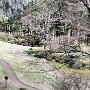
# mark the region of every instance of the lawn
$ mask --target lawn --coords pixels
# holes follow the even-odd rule
[[[7,84],[7,88],[4,90],[20,90],[14,86],[14,85],[9,82]],[[4,70],[0,64],[0,79],[4,80],[5,76],[5,74]]]
[[[0,78],[2,78],[6,75],[5,74],[4,70],[1,65],[0,66]]]
[[[26,47],[19,45],[12,44],[3,42],[0,41],[0,57],[6,61],[6,62],[10,64],[10,65],[13,69],[15,73],[20,80],[21,81],[26,84],[31,84],[29,85],[34,86],[38,88],[43,89],[41,88],[45,89],[49,87],[49,83],[52,81],[48,78],[52,76],[48,73],[47,72],[41,73],[40,72],[42,69],[43,68],[39,66],[41,65],[36,65],[29,62],[26,62],[27,59],[27,61],[30,60],[36,60],[36,58],[30,56],[16,55],[15,52],[16,51],[18,50],[22,52],[26,50],[30,50],[28,49],[31,48],[31,47]],[[62,64],[54,62],[51,62],[50,65],[58,69],[58,71],[61,66],[62,66],[62,68],[60,70],[63,71],[69,72],[73,71],[77,71],[90,74],[90,71],[88,70],[84,70],[86,71],[82,70],[76,70],[68,68],[67,65],[63,65],[63,67],[62,65]],[[32,48],[33,51],[45,50],[44,49],[43,47],[33,47]],[[5,75],[3,73],[3,69],[1,68],[0,67],[1,75]],[[32,53],[31,50],[30,53]],[[39,73],[34,73],[37,72]]]
[[[48,78],[52,76],[46,72],[42,73],[39,73],[41,70],[43,68],[38,65],[35,65],[31,63],[25,61],[29,59],[31,60],[34,59],[32,60],[36,59],[35,60],[37,59],[33,57],[34,58],[27,56],[21,56],[14,54],[16,50],[17,51],[18,50],[22,52],[25,50],[27,50],[30,48],[19,45],[12,44],[3,42],[0,42],[0,57],[6,61],[6,62],[10,64],[10,65],[13,69],[15,73],[19,79],[21,81],[26,84],[28,84],[32,86],[34,86],[41,89],[43,88],[44,89],[49,87],[49,83],[51,82]],[[38,47],[34,47],[33,46],[34,50],[36,49],[41,50],[44,48]],[[39,72],[37,73],[34,72]]]
[[[13,85],[11,84],[13,83],[8,83],[7,86],[8,87],[4,90],[20,90],[18,88]]]
[[[73,72],[77,72],[85,74],[89,74],[90,76],[90,70],[82,70],[70,68],[69,69],[68,64],[62,64],[57,62],[56,63],[54,59],[54,62],[53,59],[51,63],[50,61],[50,65],[55,68],[59,70],[59,71],[63,71],[68,73],[71,72],[69,73]],[[43,48],[39,49],[38,47],[38,50],[36,46],[35,48],[34,48],[31,50],[26,51],[27,54],[30,55],[31,55],[41,50],[43,51]],[[89,63],[90,61],[90,57],[88,56],[89,57],[85,56],[87,57],[80,57],[80,59],[78,60],[85,62],[85,63]],[[61,58],[59,56],[63,54],[59,54],[55,53],[50,55],[52,56],[50,57],[55,57],[53,58],[57,59]],[[90,51],[90,47],[84,45],[80,46],[83,48],[81,49],[86,49],[82,51],[86,51],[85,50],[89,52]],[[61,67],[61,68],[60,69],[60,67]]]
[[[51,62],[50,61],[50,65],[57,69],[57,70],[68,73],[73,73],[74,72],[81,73],[86,75],[90,75],[90,70],[82,70],[69,68],[68,65],[61,64],[57,62],[53,62],[55,61]]]

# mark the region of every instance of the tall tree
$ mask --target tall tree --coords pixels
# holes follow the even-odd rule
[[[90,17],[90,0],[81,0],[86,8],[87,8],[89,15]]]

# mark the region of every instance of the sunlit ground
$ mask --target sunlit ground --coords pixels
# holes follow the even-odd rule
[[[50,85],[48,84],[52,81],[48,78],[52,76],[50,74],[46,72],[42,73],[31,73],[34,72],[40,72],[40,71],[42,68],[38,65],[34,65],[24,61],[27,59],[28,59],[30,58],[23,56],[19,56],[12,53],[16,53],[14,52],[18,50],[21,51],[26,50],[30,48],[31,47],[27,47],[19,45],[12,44],[3,42],[0,41],[0,58],[3,59],[10,64],[10,65],[13,69],[17,76],[20,80],[21,81],[26,84],[28,84],[32,86],[34,86],[41,89],[43,88],[43,90],[45,89],[46,90],[50,90]],[[43,47],[42,48],[38,47],[36,48],[35,46],[34,49],[41,49],[42,51]]]

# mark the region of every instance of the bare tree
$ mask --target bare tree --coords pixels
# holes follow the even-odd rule
[[[90,79],[90,77],[84,75],[80,73],[73,72],[70,74],[63,73],[63,76],[62,77],[57,79],[56,84],[52,84],[55,90],[88,90],[90,85],[89,83]]]
[[[86,8],[87,8],[89,14],[90,16],[90,0],[81,0]]]

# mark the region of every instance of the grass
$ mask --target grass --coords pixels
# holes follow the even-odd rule
[[[23,60],[29,60],[27,59],[31,60],[35,60],[37,58],[32,57],[34,58],[27,56],[29,57],[14,55],[16,54],[12,54],[12,50],[14,53],[16,49],[17,50],[21,51],[21,52],[25,50],[29,50],[29,48],[24,47],[24,46],[12,44],[7,43],[3,42],[0,41],[0,57],[10,64],[10,65],[13,69],[17,76],[20,80],[21,81],[24,83],[29,84],[32,86],[34,86],[41,89],[44,88],[48,87],[46,85],[46,84],[50,85],[48,83],[51,81],[48,79],[51,75],[46,72],[42,73],[44,74],[40,73],[31,73],[34,72],[41,72],[39,71],[43,68],[38,65],[35,65],[31,63],[26,62]],[[67,65],[63,65],[63,66],[60,70],[69,72],[74,71],[74,70],[67,67]],[[59,71],[60,66],[62,66],[62,64],[54,62],[51,62],[50,65],[57,68]],[[38,51],[43,50],[45,49],[42,47],[32,47],[33,52],[34,51]],[[90,71],[87,70],[87,71],[76,70],[78,71],[90,74]],[[2,72],[3,72],[3,69],[0,69],[1,71]],[[31,50],[30,53],[32,53]],[[0,73],[2,74],[3,74],[3,73]],[[12,90],[14,90],[13,88]]]
[[[28,54],[28,55],[32,56],[32,54],[34,54],[40,50],[27,50],[24,52]]]
[[[30,56],[34,56],[31,54],[35,54],[35,53],[40,51],[44,51],[44,47],[43,46],[41,47],[32,47],[31,50],[25,50],[24,52],[28,54]]]
[[[51,55],[52,60],[55,59],[55,61],[50,62],[50,65],[54,67],[60,71],[63,71],[68,73],[71,72],[69,73],[73,72],[77,72],[85,74],[89,74],[90,76],[90,70],[82,70],[70,68],[69,69],[68,64],[62,64],[58,62],[54,62],[60,60],[60,56],[63,56],[60,54],[55,54],[55,53]],[[35,48],[34,48],[31,50],[27,51],[28,56],[29,55],[33,54],[38,51],[42,50],[44,49],[39,49],[38,47],[38,50],[36,46]],[[85,58],[80,58],[80,62],[82,59],[83,61],[88,63],[89,61],[89,56],[88,58],[84,57]],[[86,48],[88,47],[83,47]],[[40,46],[40,48],[41,48],[41,47]],[[86,49],[85,48],[85,50],[86,50]],[[60,69],[60,67],[61,67],[61,68]]]
[[[19,90],[19,89],[10,83],[7,83],[7,88],[4,90]]]
[[[4,70],[0,64],[0,77],[6,76],[5,75],[5,74]]]
[[[44,46],[40,47],[32,47],[32,50],[39,51],[44,50]]]
[[[77,72],[77,73],[81,73],[86,75],[90,75],[90,70],[79,70],[79,69],[73,69],[68,67],[68,65],[60,64],[60,63],[56,62],[53,61],[53,62],[50,62],[50,65],[59,70],[59,71],[62,71],[67,73]],[[61,66],[62,66],[62,67]],[[60,67],[61,67],[61,68]]]
[[[4,90],[20,90],[14,86],[14,85],[9,82],[7,84],[7,88]],[[0,65],[0,79],[4,80],[5,74],[3,67]]]
[[[56,69],[64,71],[70,69],[66,67],[68,66],[67,65],[61,64],[57,62],[52,61],[51,63],[50,61],[50,65],[56,68]],[[60,67],[61,67],[61,68],[60,69]]]
[[[31,84],[29,85],[34,86],[41,89],[44,88],[46,88],[46,84],[50,82],[51,81],[47,79],[51,76],[51,75],[46,72],[42,73],[32,73],[35,72],[40,72],[42,68],[43,67],[38,66],[40,65],[35,65],[31,63],[30,63],[23,61],[29,59],[29,55],[28,57],[15,55],[16,54],[12,54],[12,51],[15,52],[15,50],[18,50],[22,52],[27,49],[28,50],[29,48],[24,47],[20,45],[11,44],[3,42],[0,42],[0,50],[1,54],[0,52],[0,57],[6,61],[6,62],[10,64],[10,65],[13,69],[15,73],[20,80],[21,81],[26,84]],[[37,50],[41,50],[44,48],[40,47],[35,47],[32,49]],[[31,60],[35,60],[37,58],[30,58]],[[13,88],[12,90],[14,90]],[[49,87],[49,84],[48,85]]]
[[[14,37],[11,35],[9,35],[3,32],[0,32],[0,40],[3,41],[7,41],[14,40]]]
[[[39,5],[45,0],[36,0],[36,4]]]

